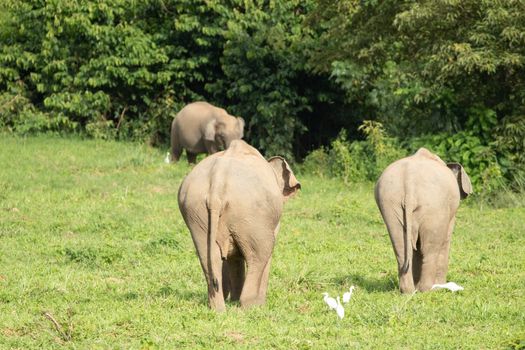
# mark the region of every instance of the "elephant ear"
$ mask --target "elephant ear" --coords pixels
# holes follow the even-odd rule
[[[276,156],[269,159],[268,161],[270,165],[274,170],[276,174],[279,183],[282,188],[282,193],[285,199],[286,200],[292,197],[301,188],[301,184],[299,183],[285,159],[279,156]]]
[[[217,125],[217,121],[214,119],[206,124],[204,135],[204,139],[208,141],[214,141],[215,139],[216,129]]]
[[[457,179],[458,185],[460,189],[461,199],[465,198],[469,195],[473,193],[472,185],[469,177],[462,166],[458,163],[448,163],[447,165],[452,171]]]
[[[244,130],[245,122],[243,118],[241,117],[237,117],[237,125],[239,132],[240,138],[242,139],[244,135]]]

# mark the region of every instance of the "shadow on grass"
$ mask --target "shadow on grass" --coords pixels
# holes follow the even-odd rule
[[[153,298],[166,299],[171,298],[175,300],[194,301],[201,303],[207,303],[207,295],[206,290],[198,291],[193,291],[186,289],[181,289],[177,290],[176,288],[166,285],[160,287],[155,291],[148,292],[131,290],[120,294],[119,296],[122,300],[126,300],[130,301],[148,298]]]
[[[207,303],[207,294],[206,289],[199,290],[179,289],[169,285],[161,286],[155,296],[166,298],[167,297],[174,297],[178,300],[197,301]]]
[[[168,297],[172,296],[178,299],[185,300],[198,301],[199,303],[208,304],[207,290],[203,289],[198,291],[182,290],[178,290],[169,286],[162,286],[157,293],[157,296]],[[228,298],[226,301],[226,305],[233,306],[238,306],[240,305],[238,301],[232,301]]]
[[[130,291],[120,294],[120,298],[123,300],[130,301],[141,299],[150,298],[170,299],[177,300],[190,301],[207,306],[208,304],[208,298],[206,289],[199,290],[195,291],[186,289],[177,289],[169,285],[165,285],[158,288],[156,292],[148,293],[142,293],[135,291]],[[225,303],[227,307],[240,307],[240,303],[237,301],[232,301],[228,298]]]
[[[178,300],[192,301],[203,305],[208,307],[208,299],[207,290],[203,289],[198,291],[182,290],[177,290],[169,286],[164,286],[159,289],[156,295],[164,298],[168,297],[172,297]],[[240,307],[239,301],[232,301],[229,297],[225,301],[226,307]]]
[[[339,285],[356,285],[356,286],[364,289],[368,292],[372,293],[377,292],[388,292],[398,290],[398,284],[397,277],[393,275],[388,274],[383,277],[377,278],[355,274],[352,274],[344,276],[333,278],[333,283]]]

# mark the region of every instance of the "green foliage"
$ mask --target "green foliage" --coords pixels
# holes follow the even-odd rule
[[[155,144],[168,141],[170,122],[181,107],[195,100],[208,100],[244,117],[248,123],[247,138],[262,151],[291,157],[293,142],[305,129],[299,118],[300,113],[311,110],[311,102],[306,96],[305,87],[299,83],[307,76],[305,52],[309,30],[301,24],[312,2],[288,1],[263,2],[253,1],[198,1],[182,0],[137,2],[128,0],[90,2],[64,1],[38,2],[8,0],[3,6],[13,20],[0,24],[3,45],[0,51],[0,90],[8,93],[11,100],[24,101],[25,108],[1,107],[0,118],[3,128],[22,133],[37,131],[60,130],[65,126],[97,138],[143,139]],[[8,116],[3,109],[10,109]]]
[[[347,100],[356,106],[355,113],[372,116],[382,123],[390,134],[410,143],[407,138],[434,134],[439,139],[433,143],[450,155],[467,162],[479,185],[483,178],[501,178],[500,173],[514,188],[523,187],[523,159],[517,159],[523,148],[523,121],[525,99],[525,13],[522,1],[448,1],[434,0],[422,2],[335,0],[318,0],[318,7],[310,14],[310,27],[322,31],[319,40],[321,47],[309,60],[317,71],[329,73],[346,92]]]
[[[496,139],[494,143],[494,147],[500,156],[498,160],[505,176],[514,190],[522,192],[525,188],[525,115],[517,115],[512,117],[508,117],[503,120],[500,125],[495,127],[496,135]]]
[[[292,159],[292,140],[296,139],[305,129],[299,118],[300,114],[311,109],[311,103],[304,94],[304,87],[298,84],[307,74],[305,53],[309,31],[301,25],[310,6],[311,1],[263,1],[244,1],[244,11],[230,10],[225,15],[228,19],[224,37],[226,41],[221,62],[225,78],[214,84],[208,85],[208,89],[215,92],[218,98],[225,94],[231,110],[247,120],[247,137],[254,146],[268,154],[279,154]]]
[[[328,156],[331,173],[334,176],[343,179],[345,183],[352,181],[358,181],[363,180],[366,176],[366,170],[361,162],[365,160],[361,157],[362,155],[359,148],[355,147],[351,150],[351,145],[347,139],[347,132],[343,129],[335,140],[331,144]]]
[[[525,339],[516,339],[508,344],[506,347],[507,350],[521,350],[525,349]]]
[[[373,1],[346,1],[318,0],[318,8],[311,14],[313,27],[328,27],[319,40],[323,47],[310,60],[319,71],[329,72],[344,87],[352,101],[358,101],[362,108],[371,109],[380,121],[389,121],[386,125],[390,131],[414,133],[431,130],[442,131],[465,126],[469,116],[468,110],[474,106],[481,106],[495,111],[498,121],[521,110],[525,97],[524,93],[525,45],[520,45],[525,37],[525,15],[520,1],[443,1],[435,0],[423,2]],[[413,129],[403,130],[400,126],[411,124],[406,121],[412,121]],[[441,121],[437,125],[431,121]],[[391,119],[397,114],[397,120]]]
[[[95,2],[59,1],[43,2],[21,1],[8,1],[3,5],[13,20],[3,25],[0,34],[4,43],[0,52],[0,90],[8,92],[16,99],[26,101],[27,108],[10,110],[16,116],[7,118],[1,114],[3,125],[15,131],[26,132],[37,130],[61,130],[64,124],[87,131],[90,136],[107,138],[124,137],[166,139],[171,119],[185,101],[202,98],[203,90],[194,83],[212,80],[219,69],[215,59],[221,43],[214,40],[221,28],[213,7],[204,2],[176,1],[165,3],[161,1],[140,2],[120,0]],[[30,128],[26,126],[27,110],[34,111]],[[176,90],[177,100],[172,99]]]
[[[524,147],[523,137],[525,136],[525,121],[521,118],[513,118],[504,120],[502,125],[497,125],[496,113],[492,110],[478,107],[474,107],[469,110],[469,118],[467,122],[468,130],[451,134],[444,133],[424,136],[409,140],[408,147],[410,151],[414,151],[418,148],[423,146],[431,149],[447,161],[455,161],[461,163],[467,171],[473,183],[475,191],[483,197],[489,197],[499,191],[508,189],[518,191],[523,191],[525,183],[525,173],[523,153]]]
[[[367,120],[358,128],[365,136],[365,141],[349,141],[347,137],[347,132],[343,129],[338,136],[331,144],[329,150],[319,149],[314,151],[305,158],[303,169],[309,172],[341,178],[346,183],[350,182],[375,181],[386,167],[392,162],[405,156],[406,152],[400,146],[396,139],[388,136],[381,123]]]
[[[323,146],[310,152],[305,158],[302,164],[300,164],[298,170],[300,174],[306,173],[315,175],[321,178],[324,178],[331,175],[329,168],[329,159],[327,151]]]
[[[365,120],[361,126],[358,129],[364,133],[366,137],[366,143],[368,147],[365,151],[371,158],[374,165],[369,172],[369,179],[375,180],[387,166],[396,160],[406,156],[406,152],[400,146],[397,139],[390,137],[386,132],[383,126],[380,122]]]
[[[141,140],[156,145],[168,143],[171,120],[185,104],[198,100],[206,100],[246,119],[246,140],[266,154],[299,159],[316,147],[329,147],[341,162],[363,163],[366,171],[335,164],[342,178],[371,178],[393,155],[383,154],[372,145],[374,135],[364,144],[359,143],[367,129],[358,129],[364,118],[380,123],[386,132],[406,146],[435,134],[438,140],[432,144],[458,159],[465,158],[479,186],[495,189],[500,181],[513,190],[525,189],[525,14],[522,1],[467,0],[463,1],[430,0],[426,2],[358,0],[259,1],[255,0],[145,0],[58,1],[4,0],[0,7],[0,129],[22,134],[45,132],[81,133],[97,139]],[[347,130],[346,140],[336,138],[341,129]],[[488,155],[471,158],[470,153]]]
[[[487,144],[489,137],[486,133],[493,129],[494,114],[489,111],[481,111],[473,108],[471,120],[478,124],[470,126],[472,131],[459,132],[451,135],[446,133],[416,137],[401,143],[395,138],[389,136],[382,124],[376,121],[366,121],[358,128],[365,136],[365,141],[349,141],[345,130],[333,141],[328,149],[320,148],[310,153],[305,159],[303,167],[304,171],[326,177],[335,177],[343,179],[345,183],[367,181],[376,181],[384,169],[394,161],[416,152],[420,147],[424,147],[437,154],[446,162],[458,162],[462,164],[471,179],[474,189],[475,196],[479,197],[481,201],[497,204],[502,197],[508,197],[510,190],[523,191],[523,187],[509,188],[506,176],[512,175],[517,179],[512,182],[516,185],[523,182],[523,167],[509,167],[509,163],[499,161],[510,158],[511,152],[498,157],[501,147],[494,142]],[[520,128],[515,126],[507,126],[510,131],[519,133]],[[484,116],[476,115],[484,112]],[[504,196],[500,196],[500,192],[504,192]],[[513,145],[517,144],[511,141]]]

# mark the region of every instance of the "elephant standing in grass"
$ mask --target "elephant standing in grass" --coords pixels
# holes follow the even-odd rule
[[[209,307],[218,311],[225,311],[225,300],[230,294],[231,300],[239,300],[242,307],[265,303],[271,259],[284,202],[301,187],[286,161],[280,157],[272,157],[267,161],[257,150],[241,140],[234,140],[228,149],[205,158],[188,174],[181,184],[178,196],[179,208],[191,234],[208,286]]]
[[[375,187],[375,199],[387,227],[397,260],[400,291],[404,293],[411,293],[416,290],[427,291],[435,284],[446,282],[450,244],[456,213],[460,200],[472,193],[472,186],[468,176],[461,165],[457,163],[446,164],[436,155],[421,147],[414,155],[404,158],[393,163],[384,170]]]
[[[187,158],[189,163],[195,163],[197,154],[204,153],[212,154],[227,148],[233,140],[242,138],[245,123],[242,118],[229,115],[224,109],[216,107],[206,102],[195,102],[185,106],[177,115],[172,122],[171,131],[171,157],[172,161],[178,161],[183,149],[186,149]]]

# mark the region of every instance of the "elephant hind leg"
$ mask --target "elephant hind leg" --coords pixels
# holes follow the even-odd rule
[[[214,141],[210,141],[206,140],[204,141],[204,145],[209,156],[210,155],[216,153],[219,151]]]
[[[448,249],[450,240],[448,235],[451,228],[451,224],[448,217],[443,216],[435,216],[432,221],[427,222],[420,228],[421,252],[422,256],[421,273],[421,277],[417,285],[418,291],[427,291],[431,289],[434,284],[440,280],[444,281],[446,277],[446,267],[448,264]]]
[[[422,258],[420,240],[418,240],[417,243],[417,250],[413,251],[412,266],[412,270],[414,282],[415,286],[416,285],[418,284],[421,278],[421,272],[422,262],[423,256]]]
[[[269,261],[267,259],[266,263],[261,263],[259,262],[251,264],[253,265],[248,264],[247,272],[245,282],[240,297],[240,305],[244,308],[257,305],[261,305],[265,303],[265,293],[263,296],[260,292],[261,281],[266,266]]]
[[[452,218],[449,224],[448,229],[446,240],[443,244],[439,253],[437,270],[436,279],[435,283],[442,284],[446,283],[446,276],[448,271],[448,267],[450,247],[451,237],[455,222],[455,218]]]
[[[223,278],[222,273],[223,269],[222,266],[223,264],[218,247],[211,251],[211,257],[208,261],[208,265],[207,274],[205,271],[206,278],[208,285],[208,296],[210,308],[219,311],[225,311],[225,298],[223,292]],[[217,274],[213,276],[217,283],[217,289],[215,289],[213,285],[210,285],[210,281],[209,274],[212,270]]]
[[[413,278],[412,269],[409,268],[406,272],[402,270],[403,263],[398,261],[398,267],[399,285],[401,293],[406,294],[410,294],[414,292],[415,290],[414,280]]]
[[[438,258],[438,254],[435,252],[431,252],[433,253],[423,255],[422,259],[421,270],[421,276],[416,287],[417,287],[417,290],[422,292],[430,290],[435,282],[436,276],[436,271]]]
[[[208,258],[208,238],[207,227],[202,226],[196,222],[190,222],[188,225],[191,232],[204,275],[207,283],[208,291],[208,299],[210,308],[219,311],[225,311],[225,305],[223,291],[222,261],[218,247],[211,250],[211,256]],[[210,283],[211,278],[210,274],[212,269],[216,275],[212,276],[217,280],[218,287],[217,291]]]
[[[268,286],[271,262],[271,255],[264,269],[260,286],[259,291],[260,294],[265,301],[266,298]],[[275,229],[274,232],[274,239],[276,239],[278,233],[280,228],[280,222]]]
[[[186,150],[187,159],[189,164],[194,164],[196,163],[197,153],[193,153],[189,152]]]
[[[229,269],[228,265],[226,261],[223,261],[222,272],[222,283],[223,295],[225,302],[230,294],[231,288],[230,276]]]
[[[266,300],[267,290],[268,289],[269,275],[271,263],[271,257],[270,257],[263,271],[262,277],[259,289],[259,294],[262,299],[262,300]]]
[[[398,268],[399,286],[401,293],[409,294],[415,291],[412,266],[413,262],[413,251],[410,237],[405,234],[405,228],[403,224],[403,214],[400,210],[383,208],[382,214],[387,227],[397,261]],[[408,269],[403,269],[407,261],[408,265]]]
[[[223,274],[224,281],[227,278],[226,284],[228,285],[230,296],[231,301],[239,301],[242,291],[246,276],[245,271],[245,263],[243,257],[232,257],[234,258],[229,258],[224,262],[228,275],[226,278]]]
[[[254,237],[268,237],[263,244],[259,244],[256,251],[242,251],[247,263],[247,268],[246,277],[240,297],[240,302],[242,307],[247,307],[264,304],[266,300],[266,289],[267,287],[270,264],[274,241],[273,232],[263,233],[265,232],[260,232],[260,234],[256,233],[253,234]]]
[[[177,162],[179,159],[182,153],[183,148],[181,146],[176,132],[177,131],[172,129],[171,136],[171,158],[172,162]]]

